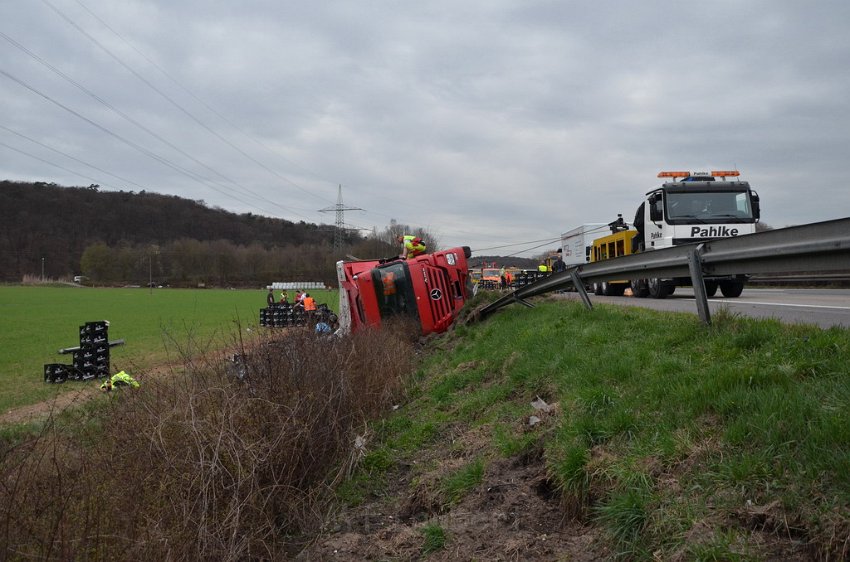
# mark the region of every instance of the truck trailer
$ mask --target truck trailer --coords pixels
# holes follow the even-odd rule
[[[608,232],[608,227],[607,223],[587,223],[573,229],[561,235],[562,259],[567,267],[582,265],[590,261],[590,248],[594,239],[598,238]]]

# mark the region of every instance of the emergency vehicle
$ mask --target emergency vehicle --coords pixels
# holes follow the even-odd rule
[[[495,290],[500,288],[501,280],[501,269],[493,266],[489,267],[486,266],[481,268],[481,276],[479,286],[481,289],[490,290]]]
[[[410,259],[339,261],[336,265],[340,291],[339,320],[342,334],[368,327],[378,327],[385,321],[393,317],[408,317],[419,323],[423,335],[448,329],[465,303],[473,295],[467,261],[471,254],[470,248],[465,246],[427,254],[423,254]]]
[[[691,173],[687,171],[661,171],[657,178],[671,178],[660,186],[648,192],[635,217],[634,251],[648,251],[680,245],[754,233],[760,214],[759,196],[747,182],[738,180],[740,173],[736,170]],[[690,278],[667,279],[634,279],[631,283],[634,296],[641,297],[664,298],[674,292],[676,286],[690,285]],[[714,296],[718,288],[725,297],[738,297],[742,292],[746,278],[739,276],[705,277],[705,285],[708,296]]]

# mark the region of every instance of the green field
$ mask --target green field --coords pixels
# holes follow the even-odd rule
[[[241,324],[243,337],[249,335],[247,328],[256,328],[259,308],[265,307],[266,290],[161,289],[123,288],[115,289],[99,288],[3,286],[0,290],[0,413],[21,405],[38,402],[70,389],[93,383],[72,381],[59,385],[45,384],[43,378],[43,365],[47,363],[71,363],[71,355],[58,355],[58,349],[79,345],[79,326],[88,321],[109,320],[109,340],[125,339],[126,345],[111,348],[112,372],[123,369],[137,375],[152,366],[178,357],[178,350],[188,350],[191,354],[216,342],[233,341]],[[313,291],[313,295],[319,303],[326,303],[333,309],[337,308],[336,291]]]

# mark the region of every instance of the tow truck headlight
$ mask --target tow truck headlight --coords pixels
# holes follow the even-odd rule
[[[446,256],[447,263],[452,266],[456,265],[456,257],[454,253],[447,253]]]

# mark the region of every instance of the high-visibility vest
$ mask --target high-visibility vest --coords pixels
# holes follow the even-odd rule
[[[544,264],[540,264],[538,267],[538,271],[542,272],[546,272],[548,271],[548,267]]]
[[[124,371],[123,370],[111,377],[102,383],[101,388],[103,390],[109,390],[114,386],[126,385],[137,389],[140,385],[136,380]]]
[[[410,235],[405,235],[403,240],[405,251],[407,257],[412,257],[425,252],[426,247],[423,241],[418,237]]]
[[[303,300],[304,307],[305,311],[312,311],[316,310],[316,306],[315,299],[312,297],[305,297]]]

